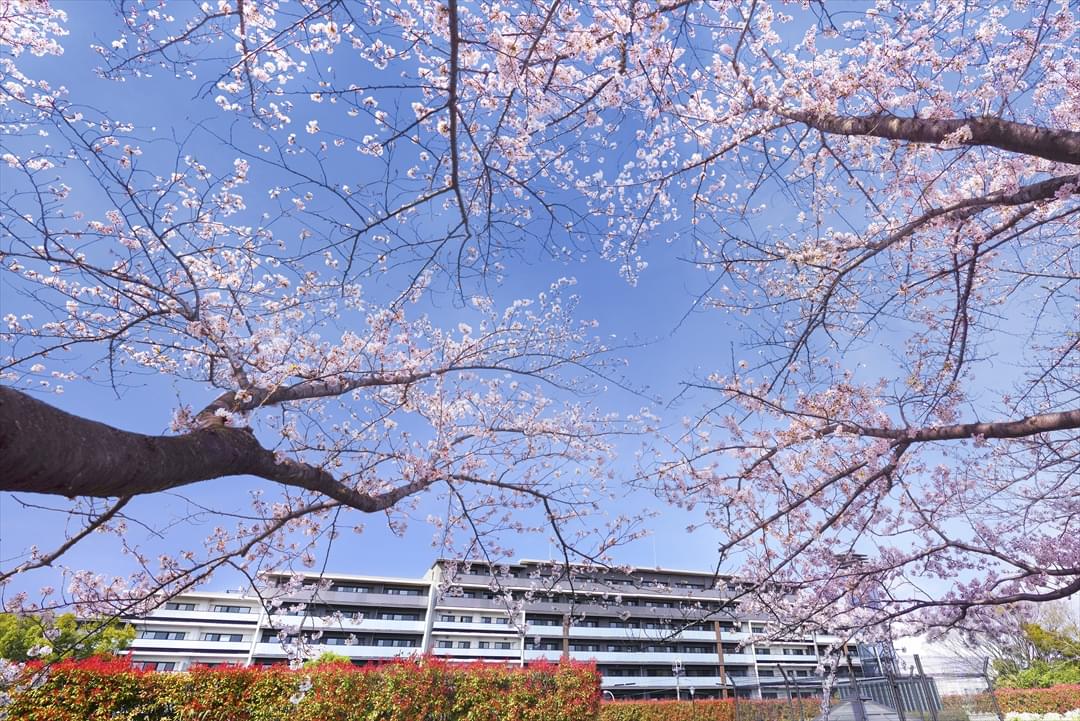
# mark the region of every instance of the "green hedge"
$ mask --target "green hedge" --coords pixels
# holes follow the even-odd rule
[[[135,670],[125,661],[97,659],[57,664],[43,673],[28,687],[14,694],[7,718],[26,721],[326,721],[596,721],[599,713],[599,675],[592,664],[533,664],[524,670],[485,663],[455,664],[428,658],[362,667],[336,663],[292,672],[284,667],[195,669],[184,673],[160,673]]]
[[[734,721],[738,718],[759,721],[795,721],[799,719],[799,701],[773,700],[739,700],[737,706],[734,700],[722,700],[682,701],[619,701],[607,702],[602,705],[600,716],[601,721]],[[818,699],[802,699],[805,719],[818,716]]]

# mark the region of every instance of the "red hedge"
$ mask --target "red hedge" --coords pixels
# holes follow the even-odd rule
[[[28,687],[14,694],[8,717],[25,721],[277,721],[413,721],[433,718],[448,721],[597,721],[600,703],[599,676],[593,664],[531,664],[526,670],[482,663],[458,664],[427,658],[363,667],[334,664],[293,671],[280,666],[268,668],[199,668],[183,673],[160,673],[133,669],[128,662],[96,659],[56,663]]]
[[[735,721],[735,700],[725,700],[677,701],[616,701],[603,703],[600,716],[601,721]],[[739,699],[739,718],[752,718],[758,721],[791,721],[799,719],[799,700],[759,700]],[[818,699],[802,699],[804,719],[818,716]]]
[[[1060,685],[1052,687],[1023,689],[1009,688],[997,689],[994,694],[1003,713],[1014,711],[1019,712],[1048,713],[1053,712],[1061,713],[1080,708],[1080,685]]]
[[[692,703],[685,701],[618,701],[603,703],[599,721],[735,721],[736,714],[734,701],[709,700]],[[1031,689],[999,689],[993,693],[1002,712],[1063,713],[1080,707],[1080,685],[1060,685],[1055,687]],[[756,700],[739,699],[738,718],[752,718],[758,721],[791,721],[799,718],[798,701]],[[988,693],[971,696],[946,696],[942,699],[945,711],[942,717],[967,719],[967,713],[950,715],[949,711],[960,711],[969,707],[976,712],[989,713],[995,708]],[[803,699],[805,718],[814,718],[818,714],[817,699]]]
[[[1014,712],[1043,713],[1063,713],[1080,708],[1080,685],[1059,685],[1054,687],[1025,689],[1003,688],[995,690],[992,698],[990,692],[962,695],[952,695],[941,697],[945,711],[987,713],[995,712],[995,699],[1002,713]]]

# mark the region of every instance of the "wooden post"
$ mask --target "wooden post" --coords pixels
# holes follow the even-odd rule
[[[714,620],[714,625],[719,665],[720,691],[720,699],[727,699],[726,686],[727,682],[726,678],[725,659],[721,631],[721,626],[719,620]]]

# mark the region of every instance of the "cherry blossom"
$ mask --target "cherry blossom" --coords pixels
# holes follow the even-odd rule
[[[507,509],[540,505],[549,524],[583,520],[576,503],[606,476],[608,414],[543,393],[605,373],[616,356],[596,342],[561,281],[549,294],[498,310],[482,288],[512,276],[522,255],[565,261],[599,254],[633,285],[661,253],[678,253],[698,268],[702,290],[685,304],[743,324],[736,357],[685,383],[686,395],[706,405],[644,453],[636,480],[721,534],[720,569],[735,564],[756,584],[753,598],[780,626],[852,631],[907,617],[932,626],[975,622],[990,605],[1061,597],[1080,590],[1077,514],[1078,192],[1080,185],[1080,57],[1076,8],[1066,0],[878,2],[836,10],[825,4],[759,0],[475,3],[390,0],[207,3],[179,8],[160,0],[124,5],[118,35],[99,47],[102,76],[137,85],[163,70],[188,79],[221,125],[253,131],[219,134],[230,158],[198,159],[180,147],[170,170],[145,157],[138,131],[120,118],[102,117],[17,72],[20,53],[58,53],[63,17],[43,3],[4,3],[5,105],[20,130],[48,126],[53,145],[19,143],[2,156],[22,191],[6,199],[4,269],[45,298],[46,314],[5,312],[5,384],[46,389],[127,369],[148,370],[214,388],[216,400],[176,408],[173,439],[202,433],[251,450],[252,465],[230,467],[287,485],[286,501],[260,500],[258,524],[217,534],[214,553],[311,553],[278,531],[306,527],[314,537],[340,507],[365,510],[407,503],[418,488],[484,486],[440,520],[450,534],[481,524],[527,531],[535,527]],[[445,328],[412,310],[433,286],[451,286],[475,316]],[[76,163],[115,200],[112,212],[67,210]],[[364,300],[367,281],[404,270],[397,301]],[[87,372],[56,361],[59,348],[92,347],[100,359]],[[125,499],[117,485],[92,489],[57,480],[52,493]],[[114,509],[83,498],[77,511],[94,520]],[[340,168],[361,163],[380,172],[346,178]],[[634,522],[618,520],[608,540],[633,534]],[[564,461],[582,469],[583,480],[556,473]],[[111,598],[110,581],[79,580]],[[252,218],[255,197],[274,212]],[[513,467],[511,486],[492,482]]]

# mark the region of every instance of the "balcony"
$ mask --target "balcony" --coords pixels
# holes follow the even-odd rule
[[[409,657],[420,653],[422,649],[418,647],[387,647],[354,645],[350,646],[322,644],[311,644],[306,648],[315,656],[327,652],[348,657],[352,659],[367,660],[388,660],[401,657]],[[280,643],[267,642],[255,644],[254,657],[268,659],[286,659],[286,654]]]
[[[309,594],[298,594],[289,598],[285,603],[306,603],[313,602],[333,604],[350,605],[403,607],[414,608],[426,608],[428,603],[428,597],[427,593],[417,596],[368,592],[332,591],[321,591],[313,596]]]
[[[685,665],[705,664],[716,665],[717,657],[713,654],[692,654],[673,652],[642,652],[570,651],[571,659],[577,661],[594,661],[598,663],[619,664],[629,664],[642,663],[671,665],[677,658]],[[561,650],[544,650],[526,649],[526,660],[558,660],[562,654]],[[746,654],[725,654],[725,666],[741,666],[753,664],[753,657]]]
[[[175,653],[190,654],[196,651],[199,655],[218,654],[234,656],[247,654],[251,646],[251,640],[236,642],[212,641],[196,639],[172,640],[164,640],[135,638],[132,642],[129,649],[136,654],[143,653]]]
[[[432,654],[439,657],[462,660],[473,659],[496,660],[518,660],[520,656],[520,649],[516,648],[506,649],[498,649],[490,648],[486,649],[474,648],[463,649],[455,648],[437,648],[432,650]]]
[[[477,633],[487,636],[498,636],[515,637],[520,636],[520,632],[511,625],[507,624],[483,623],[474,622],[470,623],[436,621],[433,626],[434,632],[464,633]]]
[[[759,663],[772,664],[794,662],[792,663],[818,662],[818,656],[814,654],[763,654],[759,652],[755,654]]]
[[[128,619],[128,621],[137,625],[142,625],[147,623],[162,624],[182,624],[192,626],[210,625],[217,623],[222,625],[237,626],[245,624],[253,625],[257,623],[261,614],[261,609],[253,610],[248,613],[231,613],[200,610],[190,611],[157,609],[144,618]]]
[[[504,601],[498,598],[493,599],[444,596],[437,601],[436,609],[471,609],[492,610],[500,610],[505,614],[506,605]]]
[[[601,684],[604,689],[618,688],[628,690],[633,688],[650,689],[676,689],[676,680],[674,676],[614,676],[612,677],[603,677]],[[688,693],[688,689],[692,687],[696,689],[714,689],[720,686],[721,680],[719,676],[690,677],[684,676],[680,680],[679,685],[684,693]],[[731,687],[733,679],[728,677],[726,686]]]
[[[635,619],[661,620],[674,622],[695,623],[703,621],[711,625],[713,620],[727,621],[726,617],[706,618],[707,611],[702,610],[678,607],[677,598],[670,598],[675,605],[669,608],[658,606],[639,605],[635,606],[613,603],[605,604],[594,602],[578,602],[573,605],[573,614],[583,614],[587,617],[615,617],[622,614]],[[571,604],[562,602],[539,599],[527,605],[528,614],[554,614],[561,615],[571,612]]]
[[[302,623],[305,630],[319,629],[332,630],[389,632],[410,632],[421,634],[425,631],[425,621],[410,621],[368,618],[358,620],[343,616],[340,623],[336,620],[317,617],[305,617],[298,615],[275,615],[270,618],[270,623],[274,628],[289,627],[297,627]]]
[[[571,626],[569,633],[570,639],[603,639],[666,640],[708,642],[716,643],[715,631],[685,630],[674,636],[670,636],[670,631],[658,629],[619,628],[603,627]],[[530,623],[526,636],[551,637],[562,637],[562,624],[553,626]],[[748,635],[744,633],[724,632],[721,637],[724,642],[735,643],[745,640]]]

